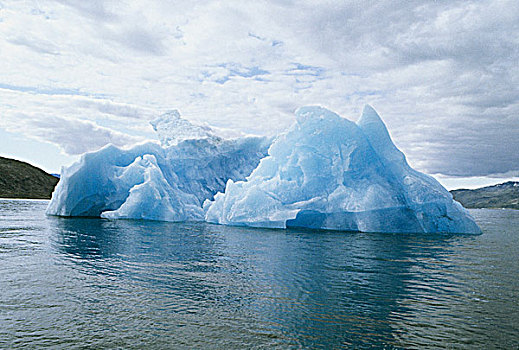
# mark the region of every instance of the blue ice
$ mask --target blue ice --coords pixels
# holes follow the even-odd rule
[[[195,125],[182,118],[176,111],[165,114],[152,122],[162,144],[148,143],[125,149],[108,146],[96,152],[85,154],[78,163],[62,170],[61,178],[47,210],[48,215],[73,216],[90,216],[118,219],[124,218],[172,221],[206,221],[219,224],[256,227],[281,228],[295,227],[369,232],[481,233],[466,209],[452,199],[451,194],[433,178],[410,168],[403,153],[395,147],[383,122],[373,108],[366,106],[358,122],[354,123],[324,108],[311,106],[300,108],[296,113],[296,121],[292,127],[274,140],[260,137],[225,139],[218,136],[208,127]]]

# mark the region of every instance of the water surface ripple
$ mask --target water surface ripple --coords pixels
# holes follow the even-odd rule
[[[51,348],[59,349],[92,348],[337,348],[517,348],[519,344],[519,210],[475,210],[471,212],[484,232],[481,236],[451,235],[372,234],[318,231],[249,229],[196,223],[174,223],[45,217],[46,201],[0,200],[0,348]]]

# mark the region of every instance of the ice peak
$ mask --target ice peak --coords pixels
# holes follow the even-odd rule
[[[381,118],[375,110],[369,105],[365,105],[363,112],[361,116],[357,122],[357,124],[363,131],[366,136],[374,146],[378,146],[389,147],[393,146],[394,147],[388,131],[384,123]]]
[[[322,107],[316,106],[305,106],[297,109],[295,113],[296,117],[296,121],[300,124],[317,115],[320,115],[322,111]]]
[[[157,133],[162,146],[165,147],[169,147],[177,144],[185,140],[194,139],[207,139],[213,141],[218,141],[221,139],[214,134],[213,130],[209,126],[196,125],[187,120],[182,118],[178,110],[170,110],[150,122],[154,129]]]
[[[166,111],[163,115],[172,117],[173,118],[181,118],[180,112],[176,109],[172,110],[170,110]]]
[[[303,123],[310,119],[322,119],[326,117],[330,117],[341,118],[337,114],[323,107],[319,106],[305,106],[297,109],[295,115],[296,113],[296,119],[298,123]]]
[[[375,150],[381,157],[383,161],[387,160],[392,163],[398,162],[400,164],[405,163],[405,157],[402,152],[397,149],[392,140],[386,126],[378,114],[369,104],[364,107],[363,113],[357,122],[357,124],[363,132]]]
[[[383,121],[373,107],[372,107],[368,104],[366,104],[363,109],[363,110],[362,114],[357,123],[360,126],[366,126],[370,124],[383,124]]]

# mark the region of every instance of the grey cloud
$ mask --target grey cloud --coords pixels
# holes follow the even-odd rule
[[[70,6],[77,10],[80,15],[90,18],[96,21],[107,22],[112,22],[118,20],[119,18],[117,14],[109,9],[107,5],[111,3],[111,1],[101,0],[90,0],[86,1],[82,0],[56,0],[56,1],[65,5]]]
[[[76,105],[77,107],[84,108],[122,118],[137,119],[151,119],[156,112],[152,110],[134,105],[123,103],[119,103],[105,99],[96,99],[80,97],[76,97],[66,102]]]
[[[143,27],[143,23],[147,23],[145,17],[127,17],[123,14],[118,13],[117,11],[125,8],[120,2],[103,0],[91,0],[85,1],[81,0],[67,1],[56,0],[75,9],[79,14],[93,21],[94,28],[98,33],[100,41],[110,39],[126,47],[139,52],[148,54],[157,55],[163,54],[165,48],[162,42],[162,38],[150,29]]]
[[[115,39],[122,44],[131,49],[144,53],[156,55],[160,55],[164,53],[165,48],[160,37],[152,32],[143,28],[135,27],[134,28],[126,29],[121,33],[114,36]]]
[[[294,31],[295,37],[301,37],[310,45],[326,53],[345,68],[354,67],[358,70],[367,70],[371,67],[382,69],[390,69],[428,60],[441,60],[450,59],[461,62],[487,66],[501,60],[511,61],[510,53],[517,53],[517,36],[511,35],[519,26],[519,7],[517,2],[509,1],[495,5],[491,2],[463,1],[433,2],[421,0],[409,2],[379,1],[370,5],[363,1],[352,1],[344,3],[330,3],[326,6],[319,4],[311,4],[294,13],[293,18],[289,25]],[[359,57],[363,58],[361,62],[351,60]]]
[[[16,126],[11,126],[8,130],[24,131],[29,130],[28,136],[56,144],[65,151],[68,155],[75,155],[98,149],[110,143],[119,146],[125,146],[137,142],[138,139],[126,134],[101,127],[90,121],[78,120],[73,120],[65,118],[50,116],[26,115],[20,113],[17,117],[20,123]]]
[[[31,39],[23,37],[16,37],[18,38],[7,39],[7,41],[15,45],[23,46],[28,48],[38,53],[54,55],[59,55],[59,48],[54,45],[48,41],[44,40],[31,38]]]
[[[405,133],[396,135],[395,139],[400,139],[402,148],[410,160],[414,161],[419,168],[429,173],[438,173],[451,176],[488,176],[519,171],[519,154],[517,150],[517,139],[519,131],[519,117],[511,121],[502,116],[496,115],[491,118],[482,118],[481,116],[461,115],[452,120],[441,116],[430,120],[418,120],[416,124],[409,124]]]
[[[519,115],[519,71],[517,67],[519,60],[519,3],[512,1],[477,2],[473,1],[433,3],[428,1],[395,3],[387,0],[367,7],[358,2],[327,6],[315,6],[314,11],[300,15],[298,21],[309,25],[304,38],[317,50],[323,51],[337,62],[342,71],[360,73],[367,83],[380,83],[380,92],[371,97],[389,108],[404,110],[403,114],[391,113],[387,117],[399,128],[393,131],[401,146],[422,171],[449,175],[472,176],[488,175],[519,170],[519,125],[516,120]],[[371,102],[370,95],[361,100]],[[405,69],[416,66],[414,71]],[[441,65],[428,64],[437,61]]]
[[[14,74],[4,74],[4,89],[52,96],[56,92],[33,88],[43,75],[41,86],[60,86],[58,93],[87,94],[84,99],[71,100],[68,117],[76,107],[91,117],[99,111],[100,119],[112,117],[113,126],[125,117],[133,123],[143,115],[148,118],[154,109],[180,108],[182,112],[218,125],[239,128],[243,131],[273,133],[280,131],[271,127],[290,124],[295,108],[305,104],[322,104],[353,120],[364,103],[370,103],[380,112],[397,144],[417,168],[432,173],[465,176],[508,174],[519,171],[519,121],[519,2],[513,0],[455,1],[298,1],[281,0],[269,2],[210,2],[194,6],[189,2],[133,2],[124,6],[114,1],[67,1],[66,13],[56,13],[61,25],[81,25],[66,57],[47,55],[44,51],[57,52],[56,48],[28,41],[32,37],[21,28],[19,45],[31,45],[31,79],[13,79]],[[55,115],[63,115],[63,103],[49,103],[40,109],[48,113],[55,107]],[[76,64],[88,83],[70,81]],[[105,129],[90,133],[100,135],[99,145],[110,137]],[[89,90],[101,93],[104,100],[89,99]],[[61,49],[60,38],[49,37],[49,41]],[[101,54],[113,59],[112,63],[97,59]],[[45,35],[46,22],[40,27]],[[77,39],[84,34],[86,42]],[[108,99],[125,103],[110,103]],[[13,72],[22,76],[26,72]],[[14,60],[9,67],[16,67]]]

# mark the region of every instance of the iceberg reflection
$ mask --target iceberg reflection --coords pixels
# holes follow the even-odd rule
[[[195,338],[202,344],[209,344],[211,339],[223,346],[251,346],[261,344],[313,347],[320,346],[330,347],[374,345],[398,346],[402,330],[402,320],[416,312],[417,307],[429,307],[419,301],[432,289],[444,288],[450,295],[457,294],[457,286],[444,275],[449,268],[453,242],[470,238],[466,236],[346,233],[290,229],[286,231],[222,226],[199,223],[173,223],[146,221],[54,218],[50,221],[54,249],[83,276],[92,276],[86,291],[111,307],[113,321],[124,310],[138,316],[145,325],[133,325],[138,329],[162,329],[177,340],[182,336]],[[106,294],[107,285],[117,292]]]

